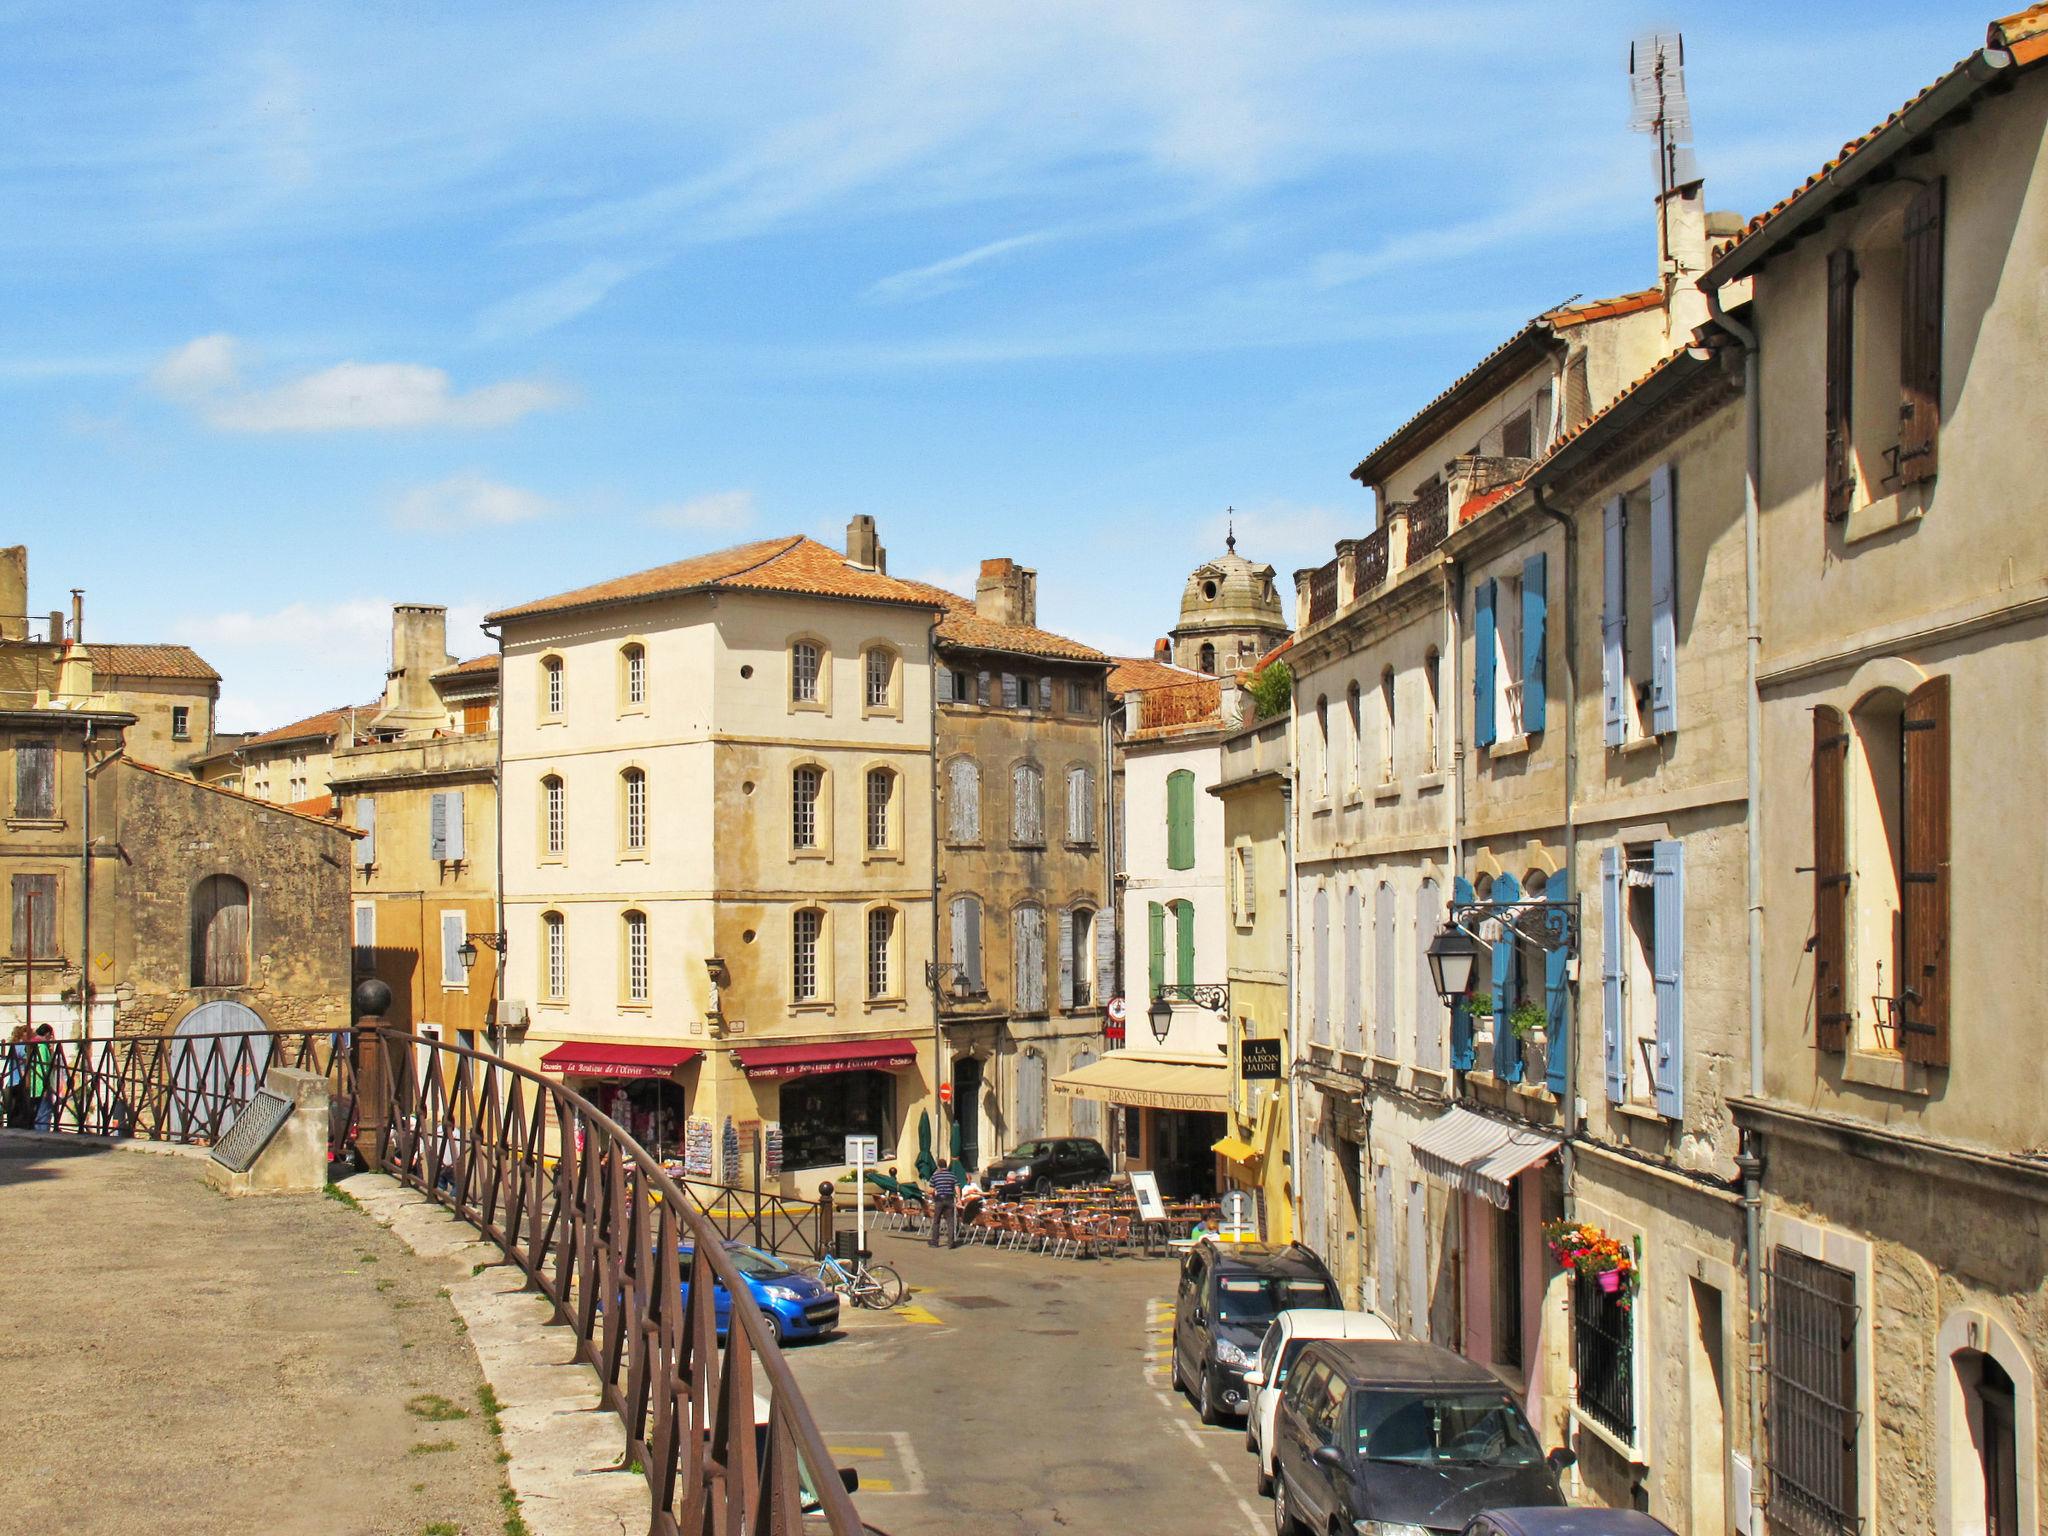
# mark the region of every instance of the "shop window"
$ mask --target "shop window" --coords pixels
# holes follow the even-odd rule
[[[883,1161],[895,1157],[894,1077],[886,1072],[858,1071],[807,1076],[783,1081],[779,1093],[785,1169],[792,1172],[843,1165],[846,1136],[869,1135],[877,1137]]]

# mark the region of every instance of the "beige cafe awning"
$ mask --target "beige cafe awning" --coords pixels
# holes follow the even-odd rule
[[[1520,1128],[1461,1107],[1452,1107],[1411,1142],[1412,1154],[1427,1174],[1452,1187],[1483,1197],[1500,1209],[1508,1208],[1510,1180],[1554,1153],[1561,1144],[1557,1138],[1531,1128]]]
[[[1227,1065],[1147,1059],[1119,1051],[1052,1079],[1053,1093],[1131,1107],[1223,1113],[1229,1108]]]

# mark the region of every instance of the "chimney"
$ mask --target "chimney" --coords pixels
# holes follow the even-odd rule
[[[433,674],[451,664],[446,647],[446,608],[438,605],[395,604],[392,611],[391,658],[383,704],[372,724],[407,731],[432,729],[440,724],[447,711],[430,682]]]
[[[879,544],[875,520],[871,515],[862,514],[851,517],[846,530],[846,556],[851,564],[886,574],[886,550]]]
[[[1709,320],[1706,298],[1697,283],[1709,263],[1708,220],[1702,182],[1696,180],[1677,187],[1658,200],[1659,276],[1665,291],[1668,339],[1672,346],[1689,344],[1694,330]]]
[[[28,598],[27,568],[28,552],[25,544],[0,548],[0,640],[20,641],[27,638],[28,630],[26,605]]]
[[[1018,565],[1006,556],[983,560],[974,598],[977,615],[993,622],[1035,627],[1036,571]]]
[[[75,645],[83,642],[83,589],[71,589],[72,615],[69,639]]]
[[[1153,659],[1156,663],[1171,665],[1173,661],[1172,646],[1171,640],[1167,638],[1161,638],[1155,641],[1153,652]]]

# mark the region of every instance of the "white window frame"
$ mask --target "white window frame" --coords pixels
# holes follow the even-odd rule
[[[643,1005],[651,1002],[651,978],[649,921],[645,910],[634,908],[622,913],[623,984],[624,1002],[629,1005]]]

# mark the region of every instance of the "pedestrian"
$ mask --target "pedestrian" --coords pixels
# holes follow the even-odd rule
[[[33,1107],[34,1127],[38,1132],[55,1130],[58,1102],[61,1092],[61,1061],[58,1056],[52,1026],[44,1024],[38,1027],[36,1043],[30,1048],[27,1072],[28,1093]]]
[[[947,1234],[946,1247],[957,1247],[958,1235],[957,1199],[960,1187],[959,1177],[949,1165],[941,1165],[930,1177],[928,1185],[932,1206],[929,1246],[939,1247],[942,1227]]]
[[[33,1114],[28,1095],[27,1074],[32,1037],[28,1024],[17,1024],[4,1050],[4,1064],[0,1064],[0,1106],[4,1106],[4,1122],[10,1129],[28,1129],[33,1123]]]

